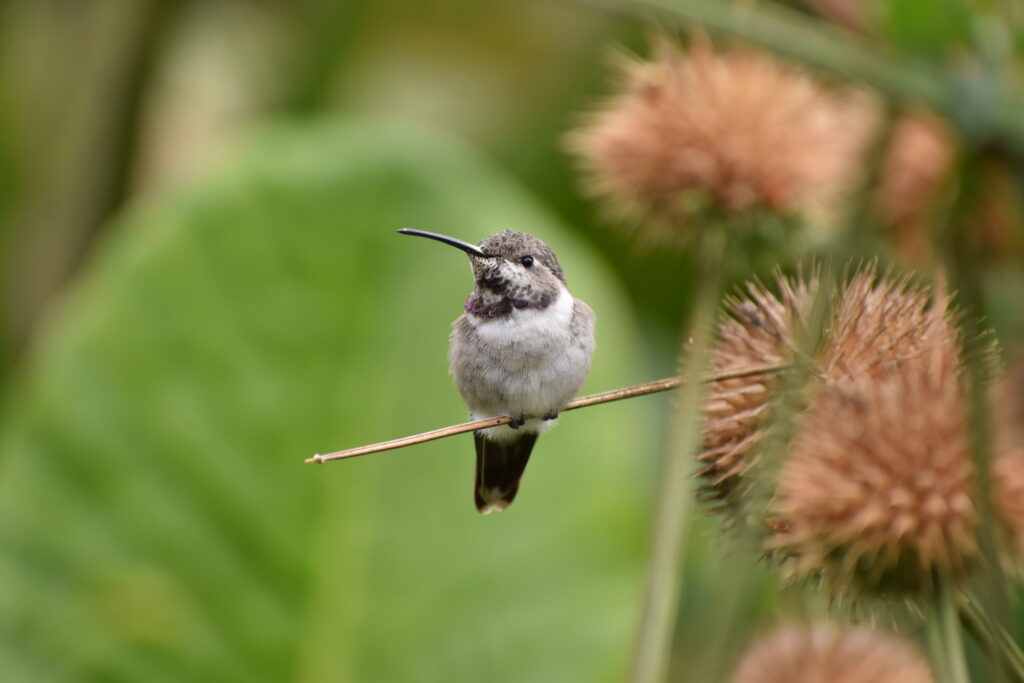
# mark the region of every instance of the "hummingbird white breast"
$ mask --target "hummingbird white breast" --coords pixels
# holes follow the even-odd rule
[[[449,354],[450,369],[458,389],[470,409],[472,420],[502,415],[527,418],[517,431],[505,425],[487,430],[483,434],[489,440],[502,442],[517,439],[524,432],[542,432],[553,422],[542,418],[555,414],[577,395],[588,373],[594,348],[593,313],[585,303],[573,297],[564,285],[560,285],[551,303],[543,308],[514,309],[505,315],[492,318],[465,313],[455,322]]]

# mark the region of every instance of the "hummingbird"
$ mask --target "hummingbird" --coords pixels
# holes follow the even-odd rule
[[[507,229],[491,235],[475,245],[447,236],[418,230],[402,229],[397,232],[433,239],[467,252],[476,286],[464,305],[464,312],[454,321],[448,356],[450,372],[473,420],[509,415],[513,422],[474,432],[476,456],[474,499],[478,511],[483,514],[506,509],[516,496],[522,476],[538,435],[550,427],[562,409],[576,396],[589,371],[595,345],[593,310],[569,292],[563,271],[554,252],[540,238]]]

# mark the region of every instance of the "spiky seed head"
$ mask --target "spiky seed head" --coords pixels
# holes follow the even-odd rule
[[[895,366],[951,339],[954,322],[948,314],[948,303],[944,296],[934,294],[929,288],[915,285],[909,277],[888,273],[880,274],[873,264],[859,270],[840,287],[835,315],[820,357],[821,376],[828,382],[839,382],[849,378],[884,376]]]
[[[878,274],[876,267],[868,265],[855,273],[838,290],[834,307],[835,314],[819,357],[819,380],[827,383],[864,375],[883,375],[894,365],[917,355],[950,325],[942,315],[936,315],[929,289],[913,286],[908,279]],[[800,330],[805,321],[819,284],[813,276],[792,279],[776,276],[777,296],[755,281],[727,300],[718,332],[719,341],[713,353],[712,371],[725,371],[789,361]],[[750,465],[769,423],[768,410],[777,378],[765,374],[710,383],[704,405],[705,420],[700,458],[705,496],[728,504],[739,486],[740,476]]]
[[[1018,558],[1024,556],[1024,361],[1012,367],[994,389],[995,455],[993,465],[994,491],[997,508],[1002,515],[1010,540],[1011,552]]]
[[[582,127],[567,136],[568,149],[580,159],[590,194],[606,199],[615,217],[641,221],[652,228],[669,227],[674,235],[694,229],[694,219],[710,208],[727,214],[761,208],[779,214],[823,214],[848,185],[874,121],[874,109],[863,95],[829,90],[801,70],[758,52],[742,48],[714,49],[707,40],[695,39],[684,52],[663,40],[653,61],[629,60],[623,67],[625,87],[594,112]]]
[[[712,372],[725,371],[787,362],[796,342],[795,335],[813,297],[812,286],[804,278],[790,279],[777,274],[775,283],[779,294],[775,295],[759,282],[753,281],[726,300],[718,331],[718,342],[713,351]],[[718,381],[709,385],[703,406],[704,418],[702,447],[698,457],[703,465],[699,473],[704,481],[703,492],[706,497],[722,503],[731,500],[740,482],[742,473],[749,467],[753,452],[767,430],[770,401],[778,376],[765,374]]]
[[[991,159],[982,167],[979,183],[982,192],[978,202],[977,215],[972,221],[971,230],[976,249],[984,259],[995,262],[1014,258],[1024,248],[1024,236],[1020,227],[1024,221],[1024,213],[1019,200],[1019,184],[1014,168],[1003,160]]]
[[[961,382],[961,341],[946,297],[868,265],[844,281],[836,291],[812,381],[804,390],[805,411],[777,479],[768,546],[789,560],[794,574],[831,578],[834,588],[912,589],[924,586],[936,572],[962,575],[975,559],[977,514],[966,407]],[[745,494],[744,475],[756,461],[758,447],[769,428],[776,377],[763,375],[710,383],[706,399],[701,459],[704,494],[727,511]],[[713,371],[723,371],[789,361],[818,286],[816,277],[790,279],[777,276],[774,294],[756,281],[727,301],[713,358]],[[993,492],[1000,525],[1014,541],[1003,545],[1007,556],[1024,557],[1024,371],[1003,382],[993,400]],[[995,350],[992,344],[983,362],[989,365]]]
[[[879,216],[896,250],[902,258],[910,262],[920,262],[930,251],[930,225],[941,188],[952,170],[955,152],[954,139],[949,127],[938,117],[924,111],[914,111],[902,115],[894,124],[889,145],[883,160],[875,201]]]
[[[933,678],[926,660],[914,647],[895,635],[885,634],[862,627],[837,628],[825,623],[811,626],[791,625],[783,626],[753,645],[744,656],[732,679],[731,683],[933,683]]]
[[[943,208],[943,189],[951,186],[958,152],[958,142],[951,126],[937,115],[923,110],[915,110],[903,114],[894,125],[889,144],[884,156],[874,200],[876,212],[896,252],[903,260],[912,263],[935,259],[932,247],[934,227]],[[1018,227],[1022,220],[1022,210],[1017,198],[1018,186],[1013,170],[999,159],[989,159],[978,168],[978,195],[965,222],[970,246],[985,260],[998,261],[1019,252],[1020,240]]]
[[[823,386],[813,398],[779,474],[774,512],[782,521],[770,545],[791,557],[798,575],[823,575],[837,590],[853,587],[875,591],[911,591],[928,586],[935,575],[961,577],[977,555],[975,488],[956,344],[952,338],[936,340],[934,347],[891,367],[887,374],[857,376]]]
[[[993,472],[995,483],[995,492],[998,508],[1004,519],[1010,539],[1010,554],[1015,560],[1024,555],[1024,446],[1019,440],[1014,446],[1003,451],[993,464]]]

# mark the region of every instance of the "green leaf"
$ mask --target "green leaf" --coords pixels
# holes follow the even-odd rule
[[[968,6],[959,0],[888,0],[885,6],[885,28],[890,41],[900,50],[936,58],[947,56],[951,48],[969,46],[971,34],[972,16]]]
[[[586,392],[649,380],[634,324],[607,271],[587,248],[501,175],[459,146],[424,132],[370,125],[309,125],[266,134],[214,177],[123,216],[88,272],[48,325],[9,401],[0,444],[0,668],[8,681],[614,681],[623,679],[641,590],[649,484],[659,420],[651,398],[569,412],[538,444],[517,501],[507,512],[480,518],[472,503],[473,446],[468,435],[342,463],[303,465],[310,455],[461,422],[467,415],[446,372],[447,334],[472,286],[465,258],[454,249],[393,234],[399,226],[438,230],[474,241],[507,226],[526,230],[548,241],[560,256],[572,290],[599,312],[598,351]]]

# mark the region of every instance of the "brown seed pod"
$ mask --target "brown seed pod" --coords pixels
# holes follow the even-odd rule
[[[1024,554],[1024,445],[1018,442],[1009,450],[1003,451],[993,464],[993,473],[996,484],[995,495],[997,506],[1005,521],[1010,540],[1012,553],[1018,558]]]
[[[818,381],[832,383],[863,375],[884,375],[894,365],[919,354],[950,326],[948,319],[933,312],[929,290],[912,285],[908,279],[879,274],[874,266],[866,266],[849,278],[838,290],[833,308],[835,312],[818,360]],[[818,285],[815,277],[791,279],[776,277],[777,297],[756,281],[726,301],[712,362],[713,372],[788,361]],[[705,419],[700,460],[705,496],[728,504],[739,484],[741,474],[751,465],[753,456],[769,425],[768,412],[776,377],[754,376],[711,383],[704,404]]]
[[[904,114],[895,122],[883,161],[875,197],[875,207],[895,249],[905,261],[912,263],[923,261],[931,251],[931,224],[942,185],[946,182],[953,168],[955,150],[953,134],[947,125],[936,116],[924,111],[915,111]]]
[[[1012,549],[1018,557],[1024,554],[1024,361],[1012,367],[1003,379],[994,389],[994,403],[996,456],[993,463],[994,493],[996,505],[1005,522]]]
[[[885,634],[860,627],[837,628],[825,623],[807,627],[792,625],[781,627],[748,649],[730,683],[932,683],[933,678],[926,660],[915,648],[897,636]]]
[[[961,343],[955,316],[949,312],[946,297],[869,266],[854,273],[836,289],[812,378],[801,397],[806,406],[773,484],[774,500],[769,514],[767,548],[786,560],[792,575],[825,577],[834,589],[911,592],[927,587],[937,575],[962,576],[971,568],[979,552],[976,539],[980,518],[961,364]],[[757,376],[710,383],[706,397],[700,474],[703,494],[727,511],[734,510],[748,490],[742,483],[759,456],[757,450],[770,428],[776,376]],[[816,277],[790,279],[776,277],[777,296],[756,282],[727,301],[712,362],[715,372],[790,360],[818,287]],[[1000,547],[1008,560],[1024,555],[1024,371],[1017,370],[992,392],[992,488]],[[994,370],[994,343],[983,362]]]
[[[775,375],[753,375],[745,377],[714,382],[709,385],[704,404],[703,442],[698,457],[703,466],[699,473],[704,481],[703,492],[705,497],[723,503],[731,499],[740,483],[741,474],[750,466],[756,446],[764,437],[768,424],[768,411],[772,394],[778,380]],[[796,342],[795,335],[812,299],[811,286],[803,279],[792,280],[778,275],[775,281],[780,295],[771,294],[760,282],[749,283],[744,291],[727,299],[718,332],[719,339],[712,356],[712,372],[787,362]]]
[[[654,232],[687,233],[695,227],[694,219],[710,208],[724,214],[760,209],[784,215],[809,213],[816,216],[829,211],[838,194],[847,188],[875,121],[874,108],[862,94],[828,89],[798,68],[747,48],[715,49],[707,40],[695,39],[684,52],[662,41],[653,61],[630,60],[623,66],[625,88],[595,111],[581,127],[567,135],[567,148],[580,159],[589,194],[606,199],[615,217],[645,222]]]
[[[929,262],[937,258],[933,246],[936,229],[954,187],[958,141],[951,126],[937,115],[923,110],[912,110],[901,115],[894,124],[888,147],[885,153],[874,198],[874,209],[894,249],[901,259],[909,263]],[[1018,188],[1013,170],[1001,159],[987,157],[977,170],[976,194],[963,221],[967,242],[965,247],[975,251],[978,258],[996,262],[1020,253],[1022,237],[1021,225],[1024,218],[1018,197]]]
[[[961,385],[956,344],[951,335],[931,348],[890,368],[888,374],[865,374],[822,386],[813,398],[778,477],[774,512],[784,521],[769,545],[792,557],[797,575],[824,575],[837,588],[855,587],[873,590],[911,591],[928,586],[936,575],[963,576],[977,555],[976,524],[978,520],[965,406]]]

